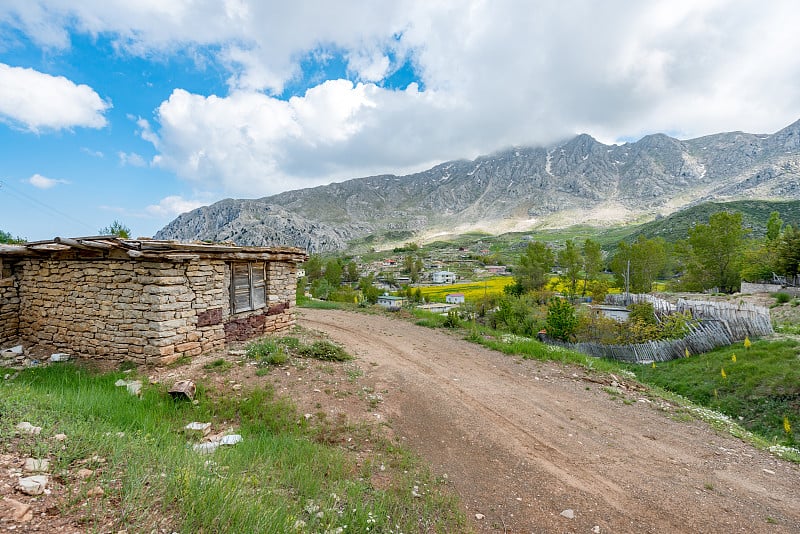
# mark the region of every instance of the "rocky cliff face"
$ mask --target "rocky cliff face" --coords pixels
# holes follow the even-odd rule
[[[160,238],[232,241],[244,245],[292,244],[313,251],[340,249],[351,239],[389,231],[408,231],[418,235],[480,229],[497,233],[541,227],[556,227],[580,223],[613,224],[671,212],[698,202],[754,198],[765,199],[800,199],[800,120],[772,135],[724,133],[683,141],[661,134],[647,136],[635,143],[607,146],[584,134],[551,147],[517,147],[471,161],[451,161],[410,176],[383,175],[364,178],[252,200],[227,199],[180,216],[155,235]]]

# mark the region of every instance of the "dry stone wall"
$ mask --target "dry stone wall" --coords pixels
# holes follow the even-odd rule
[[[0,317],[2,321],[1,337],[11,339],[17,338],[28,344],[35,344],[84,357],[112,360],[130,360],[140,364],[164,364],[184,356],[194,356],[207,351],[222,348],[226,342],[283,330],[294,325],[295,265],[290,262],[269,262],[268,307],[250,312],[231,315],[229,295],[230,265],[221,260],[197,260],[185,262],[129,260],[69,260],[26,258],[14,263],[12,276],[0,279]]]
[[[12,342],[16,342],[19,334],[19,315],[20,303],[17,280],[12,275],[11,269],[0,261],[0,345],[5,346],[5,344]]]

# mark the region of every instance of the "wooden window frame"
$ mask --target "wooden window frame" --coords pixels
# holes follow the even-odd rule
[[[231,262],[230,267],[231,280],[230,285],[230,297],[231,313],[235,314],[258,310],[267,306],[268,299],[267,290],[267,261],[261,261],[243,262]],[[244,267],[247,273],[242,273]],[[241,298],[246,296],[246,302]],[[239,272],[237,277],[237,269]]]

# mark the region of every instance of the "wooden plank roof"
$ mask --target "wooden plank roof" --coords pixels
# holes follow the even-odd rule
[[[302,249],[294,247],[264,247],[238,246],[232,243],[187,242],[141,238],[135,239],[126,239],[111,235],[68,238],[58,236],[51,240],[38,241],[19,244],[0,244],[0,257],[36,257],[56,255],[66,252],[93,252],[104,257],[113,251],[117,257],[121,252],[130,258],[141,259],[161,259],[171,261],[188,261],[200,258],[234,260],[276,260],[302,262],[307,258],[307,253]]]

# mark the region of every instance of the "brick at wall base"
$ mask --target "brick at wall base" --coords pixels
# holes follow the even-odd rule
[[[242,341],[269,333],[277,332],[285,330],[293,323],[293,318],[287,307],[279,305],[280,308],[272,307],[260,314],[242,318],[231,320],[224,324],[226,342]]]

